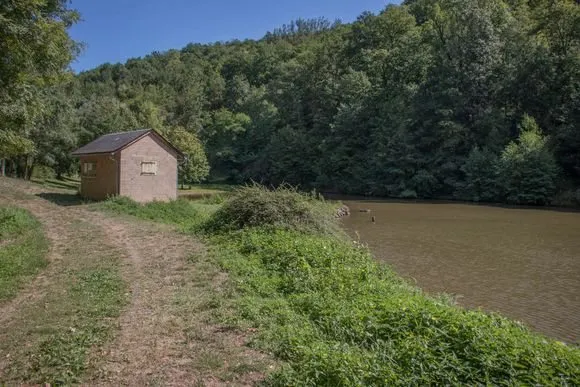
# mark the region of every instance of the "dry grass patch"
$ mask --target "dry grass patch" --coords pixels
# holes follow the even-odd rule
[[[67,245],[53,248],[54,259],[26,295],[5,319],[0,337],[0,382],[9,384],[34,383],[70,384],[80,382],[87,369],[88,359],[91,349],[104,343],[114,332],[115,322],[126,300],[124,283],[119,273],[119,251],[103,242],[100,229],[84,221],[59,218],[59,222],[69,222],[61,225],[67,237]]]

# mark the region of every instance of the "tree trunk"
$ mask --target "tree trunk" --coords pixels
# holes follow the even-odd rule
[[[34,170],[34,163],[32,163],[29,165],[27,161],[27,169],[26,180],[31,180],[32,175]]]
[[[3,157],[0,161],[0,176],[4,177],[6,176],[5,173],[6,160]]]
[[[11,176],[14,177],[18,177],[18,167],[17,163],[13,158],[11,161],[12,172]]]
[[[26,180],[28,180],[29,170],[29,163],[28,156],[26,156],[24,160],[24,169],[23,178]]]
[[[24,164],[22,158],[23,157],[15,157],[13,161],[13,165],[14,177],[23,179],[25,175],[24,174]]]

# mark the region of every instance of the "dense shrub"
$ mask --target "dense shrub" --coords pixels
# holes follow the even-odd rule
[[[321,197],[314,194],[309,195],[300,192],[288,186],[284,186],[271,190],[259,185],[252,185],[243,187],[233,192],[223,205],[213,216],[207,225],[207,229],[224,231],[261,226],[298,230],[303,230],[333,234],[341,232],[333,212],[333,205],[324,201]]]

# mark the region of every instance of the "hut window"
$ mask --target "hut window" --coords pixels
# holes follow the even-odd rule
[[[153,161],[148,161],[146,162],[142,162],[141,165],[141,174],[144,175],[156,175],[157,173],[157,162]]]
[[[96,162],[84,162],[82,165],[82,175],[85,176],[95,176],[96,174]]]

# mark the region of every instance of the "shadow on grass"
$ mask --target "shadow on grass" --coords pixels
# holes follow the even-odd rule
[[[38,193],[37,196],[61,206],[75,206],[85,204],[88,202],[77,193]]]
[[[62,180],[52,179],[31,179],[32,182],[53,188],[61,189],[78,190],[80,183],[79,181],[74,179],[68,178],[63,178]]]

